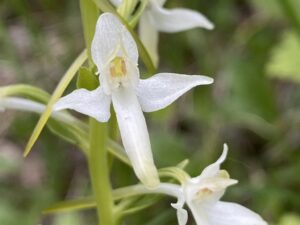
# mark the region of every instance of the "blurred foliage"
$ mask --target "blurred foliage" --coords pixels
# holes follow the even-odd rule
[[[288,31],[282,35],[282,38],[279,44],[274,48],[271,59],[267,67],[267,71],[270,76],[281,79],[289,80],[297,82],[300,82],[300,66],[299,68],[300,60],[299,54],[300,50],[300,40],[297,34],[292,31]]]
[[[281,219],[279,223],[279,225],[299,225],[300,223],[300,217],[294,214],[287,214],[285,215],[281,218]]]
[[[161,60],[159,71],[209,75],[215,77],[215,83],[211,86],[198,88],[178,100],[176,104],[158,112],[146,114],[156,162],[159,167],[174,165],[186,158],[191,159],[187,171],[196,176],[208,164],[212,162],[219,156],[224,142],[228,143],[230,149],[228,161],[222,166],[230,172],[232,177],[239,180],[239,184],[229,189],[224,199],[241,203],[263,215],[271,224],[286,225],[299,225],[300,191],[300,92],[299,88],[300,72],[300,29],[297,25],[300,13],[300,0],[232,0],[222,1],[192,0],[188,1],[168,0],[167,8],[182,6],[200,11],[216,24],[213,31],[197,29],[175,34],[161,34],[160,50]],[[6,112],[0,116],[0,197],[0,224],[10,225],[19,224],[21,219],[23,225],[40,224],[66,225],[94,224],[95,214],[92,209],[84,212],[51,216],[41,216],[42,209],[59,200],[76,196],[89,195],[90,187],[86,163],[82,154],[74,147],[56,138],[48,129],[44,131],[32,154],[24,160],[21,156],[22,150],[37,120],[37,116]],[[39,0],[9,0],[0,2],[0,86],[20,82],[36,85],[51,93],[64,72],[84,46],[78,1]],[[128,224],[177,224],[175,212],[169,205],[174,199],[164,198],[149,209],[126,217]],[[134,183],[136,179],[130,168],[116,160],[112,160],[112,178],[115,187]],[[83,69],[77,82],[79,86],[85,83],[85,76],[89,76]],[[75,88],[76,79],[68,89]],[[289,4],[289,9],[282,5]]]

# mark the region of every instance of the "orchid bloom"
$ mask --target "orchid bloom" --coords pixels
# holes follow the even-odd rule
[[[268,225],[259,215],[248,209],[238,204],[234,203],[220,201],[220,199],[224,194],[227,187],[237,183],[237,180],[230,179],[229,174],[224,170],[220,170],[220,165],[226,158],[228,149],[226,144],[224,146],[223,155],[214,163],[205,168],[201,174],[197,177],[189,179],[181,186],[175,184],[161,183],[155,192],[160,193],[167,194],[178,198],[178,202],[171,205],[177,210],[177,214],[179,225],[186,225],[188,218],[188,212],[182,207],[186,203],[192,213],[197,225]]]
[[[163,8],[164,3],[165,5],[166,0],[149,0],[149,3],[142,15],[140,19],[139,26],[139,31],[140,37],[142,41],[150,55],[155,65],[157,66],[159,58],[158,55],[158,32],[163,32],[172,33],[179,32],[199,27],[211,30],[214,26],[205,16],[198,12],[193,10],[183,8],[167,9]],[[115,6],[119,6],[123,0],[110,0]]]
[[[166,0],[149,0],[149,4],[147,8],[143,14],[140,19],[139,27],[139,31],[140,37],[142,41],[150,55],[155,65],[158,65],[159,56],[158,51],[158,32],[162,32],[173,33],[187,30],[198,27],[205,28],[210,30],[214,28],[213,24],[203,15],[196,11],[182,8],[168,9],[162,8]]]
[[[157,170],[154,164],[148,132],[144,116],[142,111],[150,112],[162,109],[170,104],[183,94],[195,86],[200,85],[211,84],[214,79],[204,76],[194,76],[165,73],[159,73],[146,80],[139,79],[138,60],[138,52],[136,44],[134,40],[128,31],[114,15],[109,13],[104,13],[99,18],[96,26],[96,30],[91,49],[93,60],[97,67],[99,72],[100,85],[97,89],[90,91],[83,89],[79,89],[60,99],[54,106],[54,110],[72,109],[94,118],[100,122],[105,122],[109,120],[110,116],[110,106],[112,102],[115,111],[124,148],[132,164],[137,177],[148,187],[153,188],[159,184],[159,180]]]

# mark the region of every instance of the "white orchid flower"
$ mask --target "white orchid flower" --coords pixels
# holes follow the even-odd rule
[[[165,73],[159,73],[146,80],[140,80],[138,66],[138,51],[135,41],[127,30],[113,14],[105,13],[99,17],[96,27],[96,32],[92,44],[92,56],[94,61],[98,68],[99,73],[100,87],[92,91],[81,89],[76,90],[59,100],[54,107],[55,110],[72,109],[94,118],[100,122],[105,122],[109,120],[110,116],[110,104],[112,103],[115,110],[123,144],[126,152],[132,164],[137,177],[148,187],[154,188],[159,184],[159,180],[157,170],[154,164],[148,132],[144,116],[142,111],[151,112],[164,108],[173,102],[179,97],[190,89],[198,85],[212,84],[213,79],[205,76],[193,76]]]
[[[200,28],[205,28],[210,30],[214,28],[214,25],[202,14],[196,11],[188,9],[182,8],[168,9],[162,8],[166,0],[149,0],[149,4],[147,8],[140,18],[139,29],[140,38],[145,46],[151,57],[153,61],[157,67],[159,59],[158,48],[158,32],[162,32],[173,33],[187,30],[199,27]]]
[[[158,32],[162,32],[173,33],[187,30],[199,27],[200,28],[204,28],[210,30],[214,28],[214,25],[202,14],[196,11],[188,9],[182,8],[169,9],[163,8],[164,3],[165,5],[166,0],[149,0],[149,3],[142,15],[140,19],[139,26],[139,31],[140,37],[142,41],[150,55],[155,65],[157,66],[159,58],[158,53]],[[115,6],[119,6],[124,0],[110,0]]]
[[[192,213],[197,225],[267,225],[267,223],[256,213],[236,203],[226,202],[220,201],[220,199],[224,194],[227,187],[237,183],[237,181],[230,178],[228,173],[224,170],[220,170],[220,164],[225,160],[228,150],[227,145],[224,145],[223,155],[214,163],[205,168],[199,176],[188,180],[181,186],[175,184],[161,183],[155,191],[157,193],[161,193],[173,196],[178,198],[178,202],[171,205],[177,210],[177,214],[179,225],[186,225],[188,218],[188,212],[182,207],[186,203]]]

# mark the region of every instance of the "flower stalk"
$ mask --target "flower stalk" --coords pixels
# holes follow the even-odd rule
[[[90,152],[88,161],[90,174],[95,198],[97,206],[97,211],[99,218],[99,224],[113,225],[114,224],[113,215],[113,200],[111,187],[110,183],[109,172],[107,148],[107,143],[108,139],[107,137],[108,131],[106,123],[100,123],[93,119],[90,119]]]
[[[114,224],[113,213],[113,200],[112,191],[109,174],[108,156],[107,152],[108,132],[108,128],[107,123],[100,123],[94,119],[90,117],[90,146],[88,160],[89,169],[94,197],[96,202],[98,219],[98,224],[112,225]],[[95,25],[97,21],[99,12],[95,4],[90,0],[80,0],[80,4],[82,19],[85,40],[88,51],[88,55],[89,67],[92,68],[93,66],[93,62],[90,51],[91,47],[91,43],[94,35],[95,29]]]

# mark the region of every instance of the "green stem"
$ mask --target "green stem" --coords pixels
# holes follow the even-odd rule
[[[108,131],[106,123],[100,123],[93,119],[90,119],[90,145],[89,160],[88,160],[93,189],[97,207],[97,212],[102,225],[114,225],[113,216],[113,199],[111,185],[110,185],[107,151]]]
[[[95,4],[90,0],[80,0],[81,20],[82,18],[83,31],[87,50],[89,65],[91,68],[93,65],[93,63],[91,55],[91,45],[92,41],[95,31],[96,23],[99,15],[99,11]]]
[[[104,225],[114,225],[113,209],[114,205],[111,185],[110,181],[108,159],[108,130],[107,123],[100,123],[91,117],[90,122],[90,146],[88,160],[89,169],[94,196],[96,204],[99,224]],[[80,4],[83,27],[84,35],[88,52],[89,68],[93,68],[93,63],[90,50],[91,48],[91,44],[95,31],[96,23],[99,15],[99,11],[93,1],[89,0],[80,0]]]
[[[300,19],[297,14],[297,11],[290,1],[291,0],[278,0],[279,5],[280,4],[283,11],[285,15],[286,15],[290,22],[294,27],[300,38]]]

